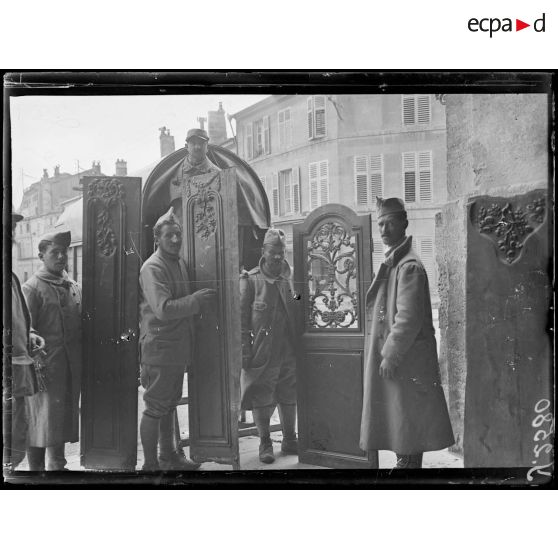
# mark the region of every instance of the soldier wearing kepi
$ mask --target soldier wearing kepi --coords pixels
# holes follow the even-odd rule
[[[174,430],[176,407],[181,398],[184,375],[191,361],[194,339],[193,318],[215,299],[216,292],[211,289],[202,289],[192,294],[186,263],[180,255],[182,244],[182,228],[172,209],[158,219],[153,229],[157,250],[146,260],[140,271],[141,298],[140,303],[140,348],[141,382],[145,389],[144,398],[145,406],[140,425],[140,433],[145,459],[143,469],[148,471],[175,469],[180,470],[195,469],[200,466],[186,458],[176,446]],[[161,452],[157,457],[157,443]]]
[[[39,256],[43,265],[22,287],[30,311],[32,324],[46,341],[46,355],[44,359],[46,382],[46,390],[24,398],[29,422],[28,447],[29,470],[45,470],[45,454],[48,459],[47,470],[65,470],[65,443],[79,441],[79,399],[81,384],[81,291],[77,283],[66,274],[67,251],[71,241],[71,232],[50,232],[39,241]]]
[[[412,237],[405,237],[408,220],[403,201],[397,198],[383,199],[377,197],[377,211],[378,225],[383,242],[386,246],[385,258],[366,296],[366,324],[363,404],[360,445],[363,450],[393,450],[397,456],[397,468],[421,468],[423,452],[443,449],[453,444],[454,440],[446,403],[440,380],[430,298],[428,279],[422,263],[412,248]]]
[[[291,270],[285,259],[285,233],[278,229],[269,229],[265,235],[260,265],[248,272],[243,272],[240,281],[240,295],[242,340],[241,409],[252,411],[260,439],[259,456],[263,463],[271,463],[275,460],[270,433],[270,418],[278,404],[283,431],[282,452],[288,454],[298,454],[298,444],[295,430],[296,412],[296,364],[295,355],[294,300],[290,282]]]

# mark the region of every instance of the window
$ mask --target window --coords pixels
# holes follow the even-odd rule
[[[247,159],[251,159],[262,156],[262,155],[271,153],[270,136],[270,119],[268,115],[256,121],[245,125],[245,156]]]
[[[430,95],[402,95],[402,115],[403,125],[428,124],[431,120],[431,106]]]
[[[328,165],[328,160],[324,160],[309,164],[309,174],[310,208],[312,210],[322,205],[329,203],[329,188]]]
[[[273,175],[272,202],[273,216],[285,215],[286,216],[300,213],[301,208],[300,199],[300,190],[299,169],[296,167],[283,170]]]
[[[428,279],[430,291],[433,294],[437,292],[437,288],[435,267],[434,246],[434,242],[432,237],[417,237],[415,241],[419,256],[425,268]]]
[[[432,202],[432,151],[422,151],[420,152],[407,152],[402,154],[403,174],[404,199],[406,203],[414,203],[419,202],[428,203]]]
[[[370,155],[354,156],[354,175],[355,193],[357,205],[364,206],[368,206],[374,203],[377,197],[383,197],[383,185],[384,181],[383,170],[383,155]]]
[[[28,272],[26,271],[24,271],[23,276],[23,282],[26,282],[28,279]]]
[[[326,135],[326,107],[325,96],[321,95],[315,95],[317,96],[308,97],[307,102],[308,135],[308,139],[313,139],[323,137]]]
[[[292,143],[291,109],[287,108],[278,112],[278,120],[279,142],[279,147],[284,148],[289,147]]]

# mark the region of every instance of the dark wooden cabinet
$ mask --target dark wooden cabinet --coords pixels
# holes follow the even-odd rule
[[[300,338],[297,374],[300,462],[336,468],[377,468],[377,452],[365,452],[358,448],[362,407],[364,334],[364,297],[372,279],[371,252],[371,223],[369,215],[359,216],[346,206],[330,204],[317,209],[308,216],[305,222],[294,227],[295,288],[302,296],[303,304],[298,319]]]

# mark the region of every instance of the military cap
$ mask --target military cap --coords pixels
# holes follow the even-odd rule
[[[40,238],[40,243],[48,243],[57,244],[65,247],[69,247],[71,240],[71,231],[63,231],[61,232],[53,231],[48,233],[47,233]]]
[[[386,215],[401,213],[406,214],[404,203],[400,198],[393,198],[383,199],[379,197],[376,197],[376,210],[378,219]]]
[[[208,142],[209,141],[209,137],[207,133],[204,129],[193,128],[193,129],[188,130],[187,135],[186,142],[188,142],[192,137],[196,137]]]
[[[24,219],[24,216],[20,214],[16,213],[15,209],[12,204],[12,222],[16,223]]]
[[[167,212],[160,217],[154,225],[154,229],[160,229],[166,224],[177,225],[181,228],[181,224],[176,216],[174,212],[174,208],[171,206]]]
[[[266,232],[263,243],[264,245],[269,244],[273,245],[278,244],[282,245],[284,248],[286,245],[286,239],[285,234],[283,230],[279,229],[270,228]]]

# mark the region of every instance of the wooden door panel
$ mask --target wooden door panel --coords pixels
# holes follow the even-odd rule
[[[82,181],[84,197],[83,286],[83,375],[81,409],[81,463],[86,469],[121,470],[135,470],[137,452],[138,296],[140,217],[141,179],[129,177],[84,177]]]
[[[185,256],[194,289],[213,288],[218,290],[217,302],[214,307],[203,312],[195,321],[196,340],[192,369],[188,379],[190,432],[190,456],[199,461],[210,460],[232,464],[235,468],[239,466],[238,433],[239,400],[239,382],[241,363],[239,280],[238,222],[236,199],[236,174],[234,169],[227,169],[215,175],[201,175],[187,179],[183,185],[183,213],[185,237]]]
[[[299,454],[301,462],[337,468],[377,468],[377,452],[363,452],[359,447],[363,384],[364,325],[364,297],[372,278],[371,237],[370,216],[359,216],[349,208],[336,204],[330,204],[313,211],[303,223],[294,227],[295,267],[295,282],[297,290],[302,293],[303,305],[298,317],[298,326],[301,332],[297,378],[300,449]]]

